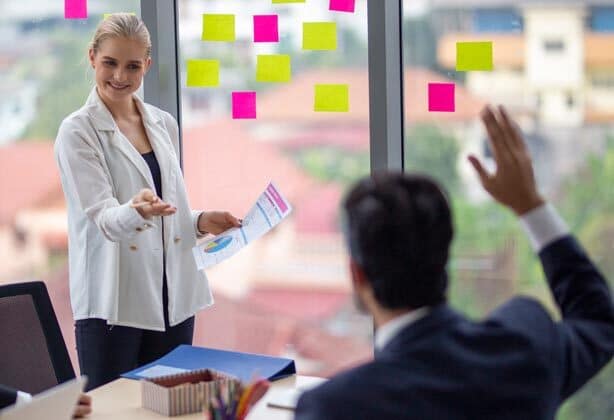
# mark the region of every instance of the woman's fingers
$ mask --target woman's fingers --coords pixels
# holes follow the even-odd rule
[[[230,213],[229,212],[225,212],[225,216],[227,221],[229,225],[229,227],[239,227],[242,225],[242,221],[237,218]]]

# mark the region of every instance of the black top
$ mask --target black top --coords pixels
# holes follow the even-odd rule
[[[141,155],[147,163],[150,169],[156,190],[156,194],[162,199],[162,195],[161,174],[160,167],[154,152],[153,150],[149,152]]]

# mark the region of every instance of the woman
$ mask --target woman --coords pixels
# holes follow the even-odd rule
[[[68,219],[71,305],[76,323],[76,340],[81,372],[89,377],[88,390],[117,378],[119,374],[156,359],[181,344],[192,344],[195,312],[214,303],[206,277],[197,270],[191,251],[197,238],[208,233],[217,234],[229,228],[240,226],[240,221],[227,212],[203,212],[190,210],[179,162],[179,136],[177,123],[170,114],[144,102],[135,94],[151,64],[151,44],[148,31],[140,19],[130,14],[114,14],[99,24],[89,48],[89,60],[94,71],[96,84],[84,106],[66,118],[61,124],[55,145],[55,154],[67,203]]]

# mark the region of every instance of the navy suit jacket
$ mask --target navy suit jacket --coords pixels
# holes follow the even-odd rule
[[[17,398],[17,390],[1,385],[0,386],[0,409],[4,408],[11,405],[15,403]]]
[[[517,297],[505,303],[482,322],[471,321],[444,305],[433,308],[430,314],[409,325],[376,354],[374,361],[341,374],[301,396],[296,411],[296,420],[353,419],[470,419],[474,420],[501,419],[553,419],[560,404],[585,383],[609,361],[614,353],[614,309],[609,289],[604,279],[573,237],[567,236],[545,247],[539,254],[548,282],[562,315],[561,322],[554,322],[541,304],[531,298]]]

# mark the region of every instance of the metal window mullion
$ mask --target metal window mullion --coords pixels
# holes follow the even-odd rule
[[[404,166],[403,156],[404,134],[403,85],[402,30],[402,0],[368,0],[369,93],[370,111],[370,151],[371,171],[386,170],[403,170]]]
[[[178,11],[177,0],[141,0],[141,16],[150,33],[152,44],[152,65],[145,77],[144,84],[144,91],[145,101],[170,113],[177,121],[179,125],[180,147],[180,158],[182,163],[181,109],[180,80],[178,29]]]

